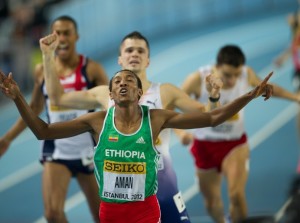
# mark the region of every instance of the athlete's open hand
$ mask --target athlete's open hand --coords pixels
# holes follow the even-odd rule
[[[249,92],[253,97],[257,97],[261,95],[266,99],[263,100],[268,100],[273,94],[273,86],[269,84],[268,83],[268,82],[270,78],[273,74],[273,71],[267,75],[267,76],[258,86],[251,91]]]
[[[7,77],[1,69],[0,71],[0,87],[3,93],[8,97],[14,100],[15,100],[20,93],[20,90],[17,84],[13,79],[12,77],[12,73],[9,73],[9,74]]]
[[[39,40],[40,46],[40,48],[43,54],[45,54],[54,53],[59,43],[58,35],[55,33],[53,33],[44,37]]]

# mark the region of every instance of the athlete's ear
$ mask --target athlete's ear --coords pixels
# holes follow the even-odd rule
[[[109,96],[112,101],[113,99],[112,92],[109,92]]]
[[[150,63],[150,59],[149,57],[147,63],[146,67],[148,67]]]
[[[121,56],[118,56],[118,63],[122,68]]]
[[[143,90],[141,89],[139,89],[138,92],[138,99],[140,99],[141,98],[143,94]]]

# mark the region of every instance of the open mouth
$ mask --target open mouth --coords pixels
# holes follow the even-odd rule
[[[139,64],[139,61],[135,60],[133,60],[129,62],[131,63],[129,64],[134,65]]]
[[[120,95],[127,95],[125,94],[129,91],[125,88],[122,88],[120,91]]]
[[[69,48],[68,44],[59,44],[57,48],[57,51],[64,52],[68,50]]]

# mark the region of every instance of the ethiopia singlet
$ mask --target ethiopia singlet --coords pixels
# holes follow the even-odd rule
[[[84,133],[73,137],[51,140],[45,140],[42,146],[43,148],[43,155],[46,160],[58,159],[71,160],[80,159],[93,156],[93,147],[95,146],[94,142],[90,133]],[[86,68],[88,61],[84,56],[80,55],[80,61],[73,73],[64,78],[60,78],[60,82],[64,88],[64,92],[74,91],[78,91],[88,89],[94,87],[89,81],[86,72]],[[78,110],[62,108],[55,106],[51,106],[46,89],[45,82],[42,86],[42,91],[45,98],[46,104],[46,112],[48,123],[52,123],[65,121],[73,119],[88,112],[87,110]]]
[[[242,110],[223,123],[215,127],[210,127],[198,129],[194,130],[194,135],[196,139],[201,140],[231,140],[238,139],[242,136],[245,131],[244,126],[244,108]],[[248,83],[247,67],[244,65],[241,75],[237,81],[237,84],[233,88],[227,89],[221,89],[220,92],[221,97],[219,101],[222,106],[232,101],[238,97],[248,92],[251,86]],[[212,66],[206,66],[198,68],[200,73],[202,82],[201,83],[201,96],[198,100],[203,103],[207,103],[208,99],[208,93],[205,84],[205,80],[206,76],[212,73]]]
[[[99,136],[99,140],[95,150],[94,160],[95,168],[95,174],[99,187],[99,195],[103,201],[114,203],[120,203],[136,201],[144,201],[146,197],[156,194],[157,188],[157,171],[158,153],[153,144],[152,133],[149,109],[147,106],[140,106],[142,113],[142,117],[140,126],[138,130],[131,134],[124,134],[117,130],[114,121],[114,117],[115,107],[113,106],[107,111],[102,130]]]

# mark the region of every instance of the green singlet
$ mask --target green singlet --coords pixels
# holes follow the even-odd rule
[[[124,134],[116,129],[114,121],[114,115],[115,107],[111,107],[107,112],[103,126],[102,132],[100,133],[98,145],[95,148],[94,162],[95,164],[95,174],[99,187],[99,194],[102,200],[108,202],[119,203],[135,201],[142,201],[147,197],[157,193],[157,176],[158,152],[153,144],[149,110],[148,106],[140,106],[142,113],[142,120],[139,129],[135,132],[131,134]]]

